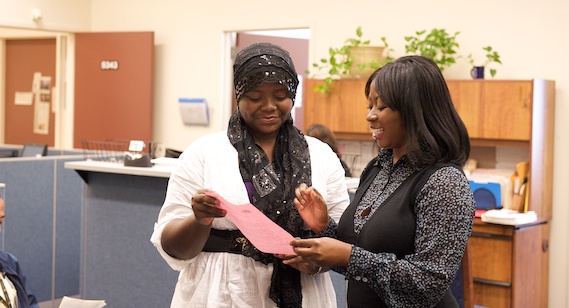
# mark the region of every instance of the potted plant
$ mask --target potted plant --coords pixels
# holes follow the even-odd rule
[[[469,54],[467,57],[468,61],[473,67],[471,74],[473,78],[484,78],[484,73],[483,75],[484,70],[489,64],[494,62],[500,64],[502,64],[499,53],[490,46],[487,46],[482,48],[486,53],[486,57],[485,61],[476,65],[472,54]],[[491,77],[494,77],[497,71],[494,67],[489,69]],[[478,70],[477,74],[474,73]]]
[[[429,33],[426,30],[416,31],[414,36],[405,36],[404,38],[406,42],[405,51],[408,54],[413,54],[427,57],[434,61],[439,67],[441,71],[456,63],[456,59],[460,57],[457,53],[456,49],[459,45],[456,38],[460,32],[455,32],[452,36],[444,29],[433,28]]]
[[[330,91],[333,81],[337,79],[349,77],[354,78],[367,78],[372,72],[392,59],[393,58],[383,56],[385,49],[389,52],[388,45],[385,37],[380,37],[385,46],[374,46],[370,45],[370,40],[363,40],[361,27],[356,28],[356,37],[346,39],[344,45],[338,48],[329,48],[328,53],[330,54],[325,58],[321,58],[319,62],[312,65],[315,71],[306,70],[307,74],[313,76],[324,76],[324,83],[314,87],[314,91],[319,91],[325,93]]]

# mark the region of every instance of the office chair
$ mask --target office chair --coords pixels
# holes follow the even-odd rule
[[[23,146],[22,152],[20,153],[20,157],[35,157],[39,155],[40,156],[46,156],[48,151],[48,145],[46,144],[36,144],[28,143]]]
[[[461,265],[457,273],[454,281],[451,286],[451,290],[460,307],[467,308],[474,308],[474,283],[472,273],[472,268],[470,253],[469,249],[469,245],[467,243],[465,250],[461,263]]]
[[[467,243],[461,264],[462,277],[463,297],[463,306],[470,308],[474,307],[474,284],[471,259],[469,245]]]

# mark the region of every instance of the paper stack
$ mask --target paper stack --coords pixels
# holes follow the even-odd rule
[[[521,212],[513,210],[505,209],[501,209],[499,210],[489,210],[481,215],[481,219],[483,222],[499,224],[508,225],[516,225],[529,223],[533,222],[537,220],[537,214],[533,211],[525,212]]]
[[[101,308],[105,306],[106,306],[106,302],[103,300],[87,300],[64,296],[59,306],[59,308]]]

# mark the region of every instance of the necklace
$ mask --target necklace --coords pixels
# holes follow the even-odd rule
[[[360,217],[366,219],[371,213],[375,205],[375,209],[381,206],[381,204],[376,204],[377,201],[382,197],[385,192],[387,188],[389,183],[391,182],[391,178],[392,172],[390,171],[385,182],[380,190],[378,195],[373,198],[373,200],[369,206],[368,206],[361,212]],[[380,174],[377,175],[380,176]],[[372,185],[374,185],[373,182]]]
[[[363,210],[361,214],[359,215],[363,218],[368,216],[371,212],[372,205],[371,207],[371,205],[369,206]]]

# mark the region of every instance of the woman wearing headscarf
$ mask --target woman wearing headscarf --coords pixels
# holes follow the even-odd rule
[[[298,78],[292,61],[287,51],[276,45],[265,43],[256,43],[245,48],[237,54],[234,65],[234,86],[238,107],[231,117],[226,131],[210,134],[196,140],[182,153],[169,181],[166,197],[155,226],[151,241],[172,268],[180,271],[171,307],[336,307],[334,290],[328,273],[320,272],[320,268],[308,263],[293,267],[286,265],[275,255],[261,252],[242,234],[219,206],[219,200],[204,193],[214,192],[233,204],[251,203],[270,219],[295,237],[312,237],[294,205],[295,188],[304,182],[317,187],[327,201],[329,215],[337,221],[349,202],[343,169],[338,158],[329,146],[312,137],[306,137],[293,125],[291,113],[298,84]]]

